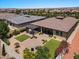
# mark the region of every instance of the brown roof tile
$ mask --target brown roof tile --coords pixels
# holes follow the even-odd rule
[[[32,23],[33,24],[39,26],[53,29],[61,31],[68,32],[74,25],[74,23],[75,25],[78,20],[72,17],[67,17],[62,20],[60,19],[58,19],[54,17],[52,18],[50,18],[36,22]]]

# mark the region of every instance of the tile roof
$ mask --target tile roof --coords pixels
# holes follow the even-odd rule
[[[29,22],[34,21],[45,18],[46,17],[38,16],[26,15],[19,15],[6,13],[0,13],[0,19],[5,19],[10,22],[16,24],[20,24]]]
[[[76,23],[77,21],[78,23],[78,20],[72,17],[67,17],[62,20],[60,19],[58,19],[54,17],[52,18],[50,18],[36,22],[32,23],[33,24],[39,26],[53,29],[61,31],[68,32]]]

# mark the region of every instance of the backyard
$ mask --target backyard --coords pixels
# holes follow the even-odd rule
[[[29,38],[31,37],[29,36],[24,34],[22,35],[18,36],[15,38],[21,42],[23,42],[23,41],[28,39]]]
[[[51,39],[50,41],[45,44],[45,46],[49,49],[51,57],[48,59],[54,59],[54,56],[56,48],[59,46],[60,42],[56,40]]]
[[[37,35],[38,38],[37,39],[33,38],[33,41],[30,37],[30,35],[27,35],[26,32],[23,33],[17,36],[12,38],[11,38],[11,40],[12,44],[10,45],[11,47],[14,46],[13,49],[15,46],[13,45],[17,42],[21,43],[20,44],[20,45],[19,49],[21,55],[22,54],[24,49],[27,47],[27,48],[34,47],[41,46],[41,44],[43,44],[43,40],[42,42],[43,39],[47,40],[48,37],[48,40],[44,45],[46,47],[49,49],[49,54],[51,55],[49,59],[54,59],[54,56],[56,48],[58,48],[58,47],[60,43],[60,41],[56,40],[53,38],[49,38],[50,37],[45,34],[41,35]],[[12,39],[14,39],[15,37],[15,42],[14,40],[12,42]],[[30,44],[29,45],[29,43],[30,43]],[[43,52],[42,51],[42,53],[43,53]]]

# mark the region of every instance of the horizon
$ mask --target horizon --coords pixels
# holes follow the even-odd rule
[[[37,8],[0,8],[1,9],[53,9],[60,8],[58,9],[63,8],[79,8],[79,5],[78,7],[76,6],[72,7],[56,7],[46,8],[42,8],[44,7],[40,8],[39,7]]]
[[[73,0],[75,1],[69,0],[37,0],[39,1],[35,0],[0,0],[0,8],[19,8],[23,9],[21,8],[25,9],[32,8],[30,9],[39,8],[61,8],[74,7],[78,7],[79,5],[79,0]]]

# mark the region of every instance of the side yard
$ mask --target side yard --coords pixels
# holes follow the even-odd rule
[[[49,50],[51,55],[50,59],[54,59],[55,51],[58,47],[60,44],[60,42],[56,40],[52,39],[50,41],[45,44],[45,45]]]

